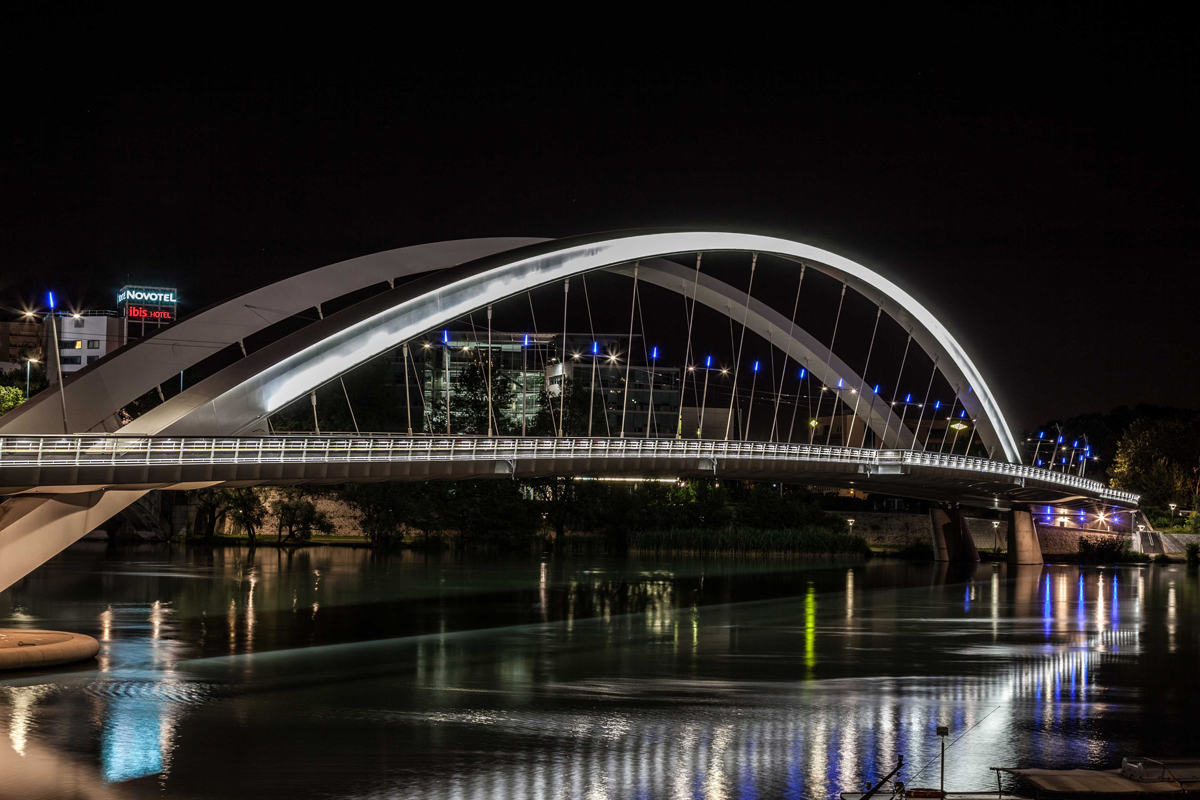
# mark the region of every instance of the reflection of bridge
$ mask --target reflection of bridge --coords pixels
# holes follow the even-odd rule
[[[723,474],[852,486],[928,499],[1017,509],[1010,530],[1010,558],[1041,561],[1031,519],[1021,503],[1077,503],[1135,506],[1137,500],[1071,474],[1065,462],[1057,472],[1022,466],[1018,445],[989,386],[964,350],[935,316],[900,287],[870,269],[826,250],[774,237],[718,232],[639,232],[559,240],[515,239],[467,240],[403,248],[313,270],[207,308],[72,375],[61,392],[44,392],[0,420],[4,450],[0,492],[17,495],[0,506],[0,588],[5,587],[154,487],[192,488],[220,483],[494,475],[513,463],[519,474],[646,474]],[[364,363],[452,323],[515,298],[523,302],[534,289],[562,283],[564,332],[571,279],[602,271],[632,279],[632,298],[607,305],[629,308],[630,352],[642,285],[653,285],[683,295],[688,337],[685,367],[696,366],[691,334],[697,310],[707,309],[730,319],[731,386],[724,387],[732,421],[750,378],[745,333],[769,348],[772,385],[777,356],[784,360],[778,383],[763,391],[773,400],[775,417],[763,443],[726,441],[718,442],[678,439],[657,442],[566,437],[560,407],[555,440],[498,440],[491,454],[477,459],[479,440],[446,438],[454,452],[444,458],[422,457],[409,440],[358,438],[286,439],[319,444],[313,460],[299,459],[276,438],[233,440],[238,460],[218,461],[214,437],[270,434],[270,416]],[[797,312],[808,272],[824,274],[842,287],[828,345],[810,332]],[[869,300],[874,325],[861,371],[833,352],[848,290]],[[132,402],[218,352],[230,364],[125,425]],[[782,262],[797,287],[790,315],[751,295],[760,258]],[[952,508],[935,516],[935,543],[942,558],[977,558],[962,516]],[[907,337],[897,373],[881,381],[872,355],[884,313]],[[747,254],[747,291],[741,291],[700,269],[704,253]],[[845,414],[851,421],[844,444],[875,442],[881,449],[823,447],[813,433],[827,398],[829,415]],[[377,448],[380,441],[410,443],[372,463],[365,478],[355,476],[364,465],[336,459],[338,449]],[[794,444],[791,426],[775,425],[784,398],[797,409],[803,391],[817,409]],[[256,349],[246,347],[247,337],[268,335],[271,324],[316,308],[315,320]],[[952,396],[946,411],[930,394],[936,379]],[[256,449],[253,464],[239,461],[242,441]],[[326,316],[322,306],[338,299],[348,306]],[[70,435],[119,431],[111,440]],[[934,414],[944,435],[930,446]],[[696,256],[694,269],[668,259]],[[195,436],[209,446],[186,450]],[[442,439],[422,443],[430,454]],[[498,454],[511,442],[517,455]],[[97,451],[108,464],[88,462]],[[29,462],[34,441],[42,453]],[[963,455],[954,455],[962,430]],[[734,347],[733,324],[743,331]],[[986,457],[971,457],[972,444]]]

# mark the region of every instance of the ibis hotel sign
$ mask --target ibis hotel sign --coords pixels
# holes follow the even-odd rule
[[[175,321],[177,309],[177,290],[173,288],[127,285],[118,292],[118,304],[122,314],[127,320],[165,323]]]

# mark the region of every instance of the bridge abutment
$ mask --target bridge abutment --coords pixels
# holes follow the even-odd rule
[[[1031,510],[1024,506],[1013,506],[1008,515],[1007,546],[1007,560],[1010,565],[1027,564],[1043,564],[1043,557],[1036,527],[1034,523]]]
[[[940,562],[961,562],[978,563],[980,559],[965,516],[958,504],[952,504],[942,508],[931,508],[930,513],[934,560]]]

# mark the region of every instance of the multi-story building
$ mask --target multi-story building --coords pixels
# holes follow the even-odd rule
[[[0,321],[0,372],[6,372],[16,368],[24,369],[27,358],[42,361],[42,345],[41,326],[36,320]]]
[[[554,406],[561,397],[564,378],[591,393],[594,388],[599,418],[606,420],[604,429],[593,428],[593,435],[619,435],[623,425],[626,436],[645,436],[648,424],[652,435],[673,436],[678,425],[680,369],[656,364],[652,367],[627,364],[624,356],[627,334],[567,334],[565,351],[561,334],[491,333],[493,382],[504,387],[495,393],[508,399],[494,409],[500,429],[514,433],[529,429],[547,401],[552,412],[562,412]],[[445,423],[442,413],[449,379],[452,416],[455,399],[463,394],[463,377],[472,365],[486,371],[488,344],[486,331],[445,331],[440,338],[410,343],[408,370],[404,369],[403,347],[393,355],[393,373],[399,401],[404,402],[404,379],[407,374],[414,431],[437,432]],[[437,415],[436,426],[429,421]]]
[[[123,320],[112,311],[85,311],[76,313],[59,312],[54,315],[52,326],[50,315],[46,316],[43,322],[44,350],[47,358],[46,371],[48,380],[52,383],[57,382],[59,369],[64,374],[70,374],[96,361],[124,344]],[[61,361],[56,361],[53,354],[57,351]],[[56,347],[54,339],[56,333],[58,341]]]

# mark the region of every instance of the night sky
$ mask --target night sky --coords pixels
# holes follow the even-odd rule
[[[632,26],[576,27],[509,34],[502,29],[451,35],[455,22],[348,19],[117,19],[70,7],[5,17],[6,93],[0,133],[0,300],[10,312],[33,303],[51,286],[76,307],[113,308],[117,287],[128,281],[179,287],[186,313],[242,290],[350,257],[422,242],[491,235],[558,236],[628,228],[701,227],[777,234],[826,247],[882,271],[932,308],[965,345],[1003,401],[1015,428],[1124,403],[1149,402],[1196,408],[1200,387],[1195,315],[1200,305],[1196,105],[1199,95],[1194,28],[1179,6],[1144,7],[1152,18],[1090,4],[1048,11],[1033,5],[964,19],[958,6],[938,6],[883,20],[867,10],[837,21],[790,15],[748,29],[660,30],[627,39]],[[614,287],[610,309],[596,303],[601,326],[622,329],[628,324],[628,295]],[[795,277],[776,264],[763,283],[789,312]],[[721,275],[744,288],[744,270],[731,261]],[[827,322],[813,310],[812,331],[827,341]]]

